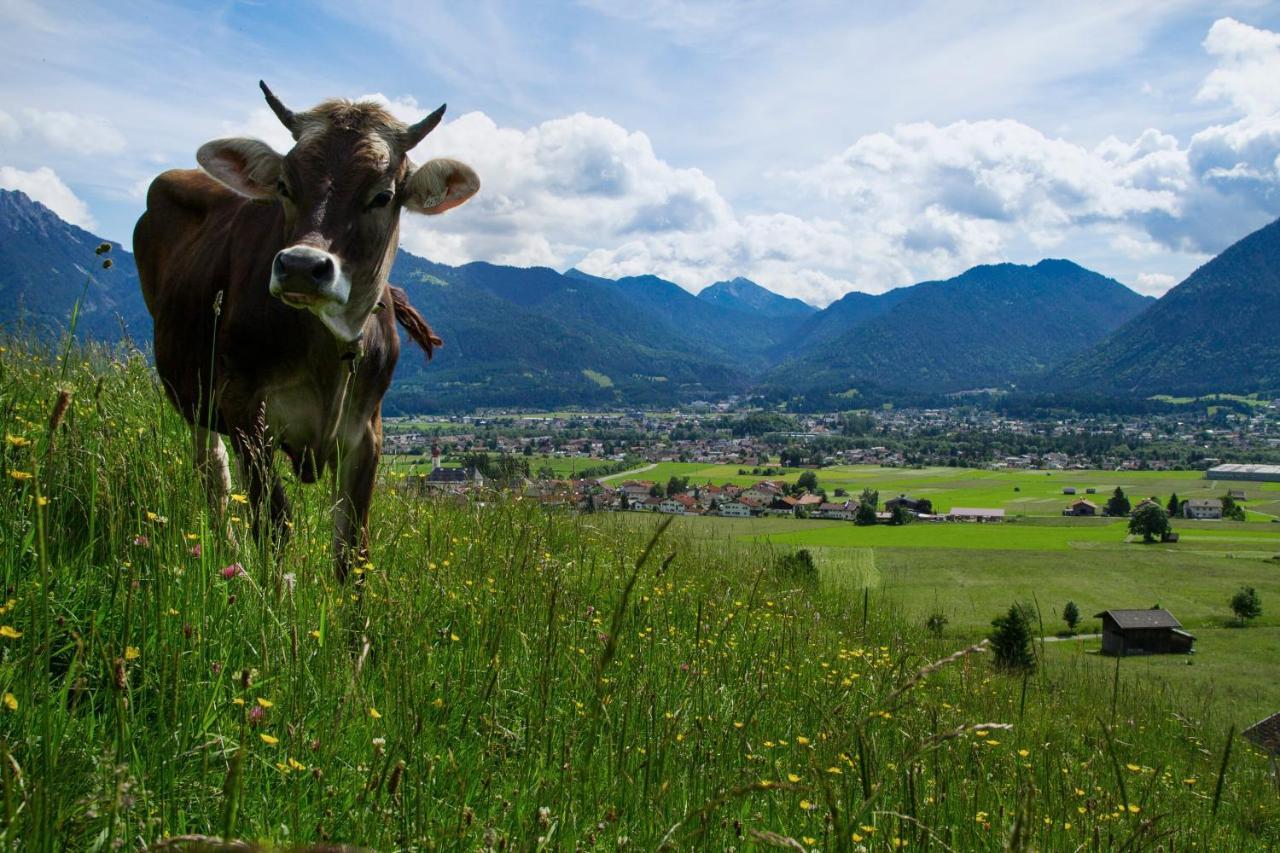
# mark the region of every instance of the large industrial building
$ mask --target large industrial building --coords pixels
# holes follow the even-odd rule
[[[1206,473],[1207,479],[1222,480],[1273,482],[1280,482],[1280,465],[1246,464],[1222,464],[1209,469]]]

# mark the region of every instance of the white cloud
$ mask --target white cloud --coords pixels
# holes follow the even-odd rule
[[[1207,53],[1217,58],[1218,66],[1208,75],[1197,97],[1209,101],[1226,100],[1245,116],[1270,115],[1280,110],[1280,87],[1276,84],[1280,76],[1280,34],[1253,27],[1228,17],[1220,19],[1213,24],[1203,44]]]
[[[48,167],[41,167],[31,171],[25,171],[9,166],[0,166],[0,187],[22,191],[32,199],[43,204],[63,219],[91,231],[96,224],[86,204]]]
[[[20,134],[20,128],[16,120],[11,115],[0,109],[0,140],[7,142],[13,142],[17,140]]]
[[[22,112],[22,131],[51,146],[82,155],[90,155],[121,152],[126,146],[125,138],[109,121],[99,116],[74,114],[66,111],[25,108]]]
[[[1177,283],[1177,279],[1172,275],[1161,273],[1140,273],[1134,283],[1134,289],[1145,295],[1160,296]]]

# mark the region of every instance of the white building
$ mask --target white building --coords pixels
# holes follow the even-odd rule
[[[1184,517],[1189,519],[1218,520],[1222,519],[1222,500],[1218,498],[1193,498],[1185,500],[1182,507]]]

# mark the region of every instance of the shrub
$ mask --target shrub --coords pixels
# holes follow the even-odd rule
[[[1250,586],[1242,586],[1231,599],[1230,606],[1238,621],[1242,624],[1246,624],[1248,620],[1261,616],[1262,610],[1260,600],[1255,588]]]
[[[1078,608],[1074,601],[1068,601],[1064,607],[1063,612],[1063,618],[1066,623],[1069,630],[1074,633],[1080,620],[1080,613]]]
[[[993,630],[989,637],[994,655],[994,664],[997,669],[1010,672],[1031,671],[1035,669],[1035,660],[1031,645],[1032,638],[1029,615],[1030,605],[1014,603],[1006,614],[998,617],[992,621]]]
[[[930,614],[925,623],[928,631],[935,637],[941,637],[949,621],[948,617],[942,611],[935,611]]]
[[[774,567],[776,574],[785,578],[810,582],[816,582],[818,575],[817,567],[809,550],[804,549],[781,555],[775,562]]]

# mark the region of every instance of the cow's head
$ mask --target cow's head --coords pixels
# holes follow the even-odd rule
[[[246,137],[214,140],[200,147],[196,159],[208,174],[239,194],[261,202],[281,204],[284,215],[284,247],[274,257],[268,286],[272,295],[293,307],[312,311],[342,343],[358,342],[365,323],[376,306],[396,249],[401,208],[433,216],[461,204],[477,192],[480,180],[471,168],[453,159],[435,159],[415,167],[407,154],[442,120],[444,106],[414,125],[404,125],[376,103],[331,100],[303,113],[290,112],[262,82],[267,102],[293,136],[296,144],[283,156],[263,142]]]

